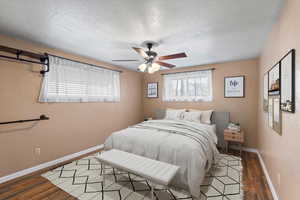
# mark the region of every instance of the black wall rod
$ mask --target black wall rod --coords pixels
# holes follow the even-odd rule
[[[36,119],[22,120],[12,121],[4,122],[0,122],[0,125],[6,124],[19,123],[30,122],[34,121],[49,120],[50,118],[44,115],[40,115],[40,117]]]
[[[31,52],[17,49],[0,45],[0,51],[6,52],[11,54],[15,54],[16,56],[17,57],[13,57],[4,55],[0,55],[0,58],[2,58],[24,62],[30,63],[39,64],[46,66],[47,68],[46,70],[42,70],[39,72],[43,75],[47,72],[49,72],[49,60],[47,55],[45,54],[38,54]],[[39,60],[40,61],[36,61],[24,59],[19,56],[24,56]]]
[[[63,57],[51,54],[48,54],[48,55],[62,59],[68,60],[70,61],[79,63],[91,66],[100,68],[108,70],[115,71],[121,73],[124,71],[113,69],[112,69],[105,67],[100,66],[92,64],[79,61]]]
[[[25,62],[33,63],[38,64],[45,65],[45,63],[40,62],[36,61],[28,60],[20,58],[17,58],[9,56],[0,55],[1,58],[11,59],[20,61]]]
[[[213,68],[208,68],[208,69],[194,70],[186,71],[176,72],[164,73],[160,74],[163,75],[176,74],[183,73],[195,72],[200,71],[213,71],[217,69]]]

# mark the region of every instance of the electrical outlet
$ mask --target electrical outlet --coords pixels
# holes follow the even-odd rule
[[[279,173],[277,173],[277,183],[280,187],[281,181],[281,174]]]
[[[39,156],[41,154],[41,150],[38,146],[36,149],[35,147],[35,154]]]

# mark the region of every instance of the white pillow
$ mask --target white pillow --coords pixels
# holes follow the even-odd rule
[[[213,111],[214,110],[208,110],[204,111],[191,109],[191,110],[188,111],[193,112],[201,112],[201,123],[207,124],[211,124],[211,118]]]
[[[184,112],[184,116],[183,119],[187,121],[196,122],[201,123],[201,118],[202,112],[198,111],[194,111],[190,112]]]
[[[166,111],[165,119],[172,120],[181,120],[183,119],[183,115],[186,110],[187,109],[169,109],[169,107]]]

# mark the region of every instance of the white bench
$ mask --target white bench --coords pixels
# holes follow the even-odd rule
[[[140,156],[122,151],[114,149],[102,152],[98,158],[103,164],[106,164],[118,169],[126,171],[135,174],[144,178],[151,182],[151,186],[152,200],[154,197],[154,188],[153,184],[159,184],[164,186],[168,186],[170,182],[173,178],[179,169],[178,166],[159,161]],[[105,183],[105,177],[103,172],[103,180]],[[105,166],[102,168],[105,169]]]

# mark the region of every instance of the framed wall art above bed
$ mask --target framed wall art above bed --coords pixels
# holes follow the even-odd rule
[[[244,98],[245,96],[245,76],[233,76],[229,77],[225,77],[224,80],[224,97],[227,98]]]

